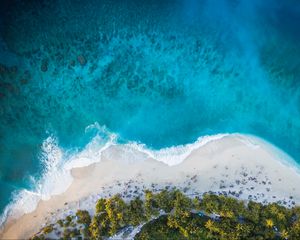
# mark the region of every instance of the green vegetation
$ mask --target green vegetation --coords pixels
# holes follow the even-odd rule
[[[163,215],[156,219],[151,221],[145,225],[144,225],[142,229],[135,237],[136,240],[165,239],[179,240],[186,239],[205,239],[205,235],[198,231],[198,234],[193,234],[186,237],[184,235],[179,229],[172,227],[169,226],[169,219],[167,215]],[[195,225],[199,226],[203,226],[208,218],[204,216],[205,217],[200,217],[196,214],[191,214],[189,220]]]
[[[187,197],[180,192],[176,192],[173,202],[173,209],[171,214],[165,215],[144,225],[141,231],[134,237],[139,240],[156,239],[234,239],[299,239],[300,221],[300,214],[299,207],[288,209],[275,203],[264,205],[250,201],[248,204],[229,197],[206,194],[202,199],[191,199]]]
[[[89,226],[91,222],[91,218],[89,212],[85,210],[78,210],[76,213],[76,215],[78,219],[77,218],[77,223],[84,224],[85,226]]]
[[[157,216],[159,215],[158,206],[156,205],[156,201],[154,200],[154,196],[152,192],[148,190],[146,190],[145,193],[144,207],[145,215],[148,221],[149,220],[150,220],[152,216]]]
[[[53,225],[49,225],[45,227],[44,227],[42,231],[43,231],[44,234],[49,234],[54,230]]]
[[[61,219],[57,221],[57,224],[61,227],[65,226],[64,225],[63,219],[62,221]]]
[[[127,216],[128,220],[127,223],[129,223],[131,225],[136,226],[143,222],[144,222],[147,220],[144,207],[144,203],[141,199],[137,198],[136,198],[131,201],[130,201],[127,212]]]
[[[144,199],[136,198],[126,203],[119,194],[105,200],[102,198],[97,201],[94,217],[90,216],[88,211],[84,210],[77,210],[76,215],[77,223],[73,221],[76,216],[67,216],[66,219],[57,221],[57,225],[64,229],[59,238],[66,239],[74,238],[89,239],[102,239],[114,235],[119,231],[128,226],[137,226],[143,223],[146,223],[135,237],[136,240],[157,239],[218,239],[222,240],[229,239],[233,240],[244,239],[300,239],[300,208],[296,207],[289,209],[274,203],[265,205],[251,201],[247,203],[229,197],[206,194],[201,198],[195,198],[191,199],[180,191],[175,189],[170,191],[164,190],[158,193],[153,193],[150,191],[145,191]],[[50,225],[42,229],[40,235],[33,236],[33,239],[42,239],[54,229],[54,225]]]

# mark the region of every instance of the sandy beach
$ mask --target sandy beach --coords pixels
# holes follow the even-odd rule
[[[40,201],[36,210],[16,219],[11,215],[7,221],[1,234],[1,239],[13,239],[28,238],[38,231],[46,224],[53,223],[64,216],[75,213],[77,209],[85,209],[92,213],[96,202],[99,197],[110,196],[119,192],[124,198],[129,199],[135,196],[142,196],[143,190],[148,189],[155,191],[159,191],[165,188],[176,187],[184,191],[187,195],[198,196],[206,192],[212,192],[232,196],[240,199],[260,201],[264,203],[271,202],[277,202],[286,206],[291,207],[300,203],[300,173],[293,165],[293,160],[270,144],[256,137],[234,134],[210,142],[194,150],[180,163],[172,166],[152,158],[145,153],[124,145],[117,145],[111,146],[102,152],[101,161],[86,167],[72,169],[72,175],[74,179],[70,187],[62,194],[53,196],[47,201]]]

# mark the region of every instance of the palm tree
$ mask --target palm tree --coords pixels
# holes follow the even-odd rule
[[[280,234],[283,239],[288,239],[289,235],[287,231],[285,230],[283,230],[283,232],[282,230]]]
[[[205,224],[205,226],[208,230],[212,232],[213,231],[215,230],[214,223],[210,218]]]
[[[272,228],[274,225],[274,223],[272,219],[266,219],[266,226],[270,228]]]

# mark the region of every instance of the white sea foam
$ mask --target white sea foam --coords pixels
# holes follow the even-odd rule
[[[12,200],[10,204],[5,208],[3,213],[0,218],[0,224],[1,228],[2,228],[6,220],[9,216],[14,216],[14,219],[15,218],[19,217],[25,213],[28,213],[34,211],[40,199],[40,196],[39,196],[33,192],[26,190],[21,190],[13,193]]]
[[[170,166],[175,165],[180,163],[191,154],[192,151],[207,144],[207,143],[221,139],[224,137],[230,135],[228,134],[218,134],[216,135],[206,136],[200,137],[193,143],[188,144],[184,145],[180,145],[171,147],[163,148],[159,150],[153,150],[148,148],[143,144],[139,144],[135,142],[131,142],[127,144],[126,143],[127,148],[136,150],[144,153],[150,157],[158,161],[160,161]]]
[[[40,200],[47,200],[51,198],[51,196],[60,194],[66,191],[71,184],[73,180],[71,173],[71,169],[78,167],[83,167],[101,161],[102,152],[106,149],[115,144],[118,135],[110,133],[105,127],[100,126],[96,123],[91,125],[86,128],[86,132],[96,128],[98,133],[86,146],[82,151],[76,152],[76,151],[72,154],[68,154],[59,146],[58,141],[54,136],[50,136],[46,139],[44,141],[41,148],[40,160],[44,167],[41,178],[37,179],[32,178],[32,182],[35,187],[32,191],[24,189],[14,193],[10,204],[5,208],[4,212],[0,218],[0,225],[1,227],[9,215],[17,218],[26,213],[29,213],[35,210]]]
[[[44,168],[42,176],[40,179],[36,179],[32,178],[32,181],[35,186],[35,189],[31,191],[24,189],[18,191],[13,194],[13,199],[11,203],[7,206],[1,219],[0,223],[2,224],[8,216],[19,217],[25,213],[29,213],[35,210],[39,201],[41,200],[48,200],[53,195],[59,194],[65,191],[69,187],[72,182],[72,178],[70,172],[65,170],[62,160],[63,160],[63,151],[58,145],[57,138],[50,136],[42,143],[40,158]]]
[[[38,181],[37,192],[43,200],[47,200],[53,195],[59,194],[65,191],[71,184],[72,180],[70,172],[65,169],[64,164],[64,151],[59,147],[56,137],[50,136],[44,141],[42,145],[42,149],[41,160],[44,166],[44,173],[41,181]]]
[[[259,148],[260,146],[257,141],[257,138],[253,139],[253,137],[250,137],[250,134],[249,137],[245,138],[244,135],[238,134],[234,134],[238,137],[239,141],[240,141],[249,147],[255,149]]]
[[[64,169],[70,170],[73,168],[84,167],[100,161],[101,161],[102,152],[111,146],[115,144],[116,137],[115,135],[111,135],[108,141],[105,141],[99,136],[94,137],[90,143],[86,146],[84,150],[76,154],[73,154],[70,158],[66,163],[64,167],[66,168]]]

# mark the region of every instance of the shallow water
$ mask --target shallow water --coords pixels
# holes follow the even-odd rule
[[[292,156],[296,161],[300,160],[300,3],[296,1],[201,0],[127,1],[78,1],[28,1],[14,0],[1,3],[0,84],[0,209],[4,209],[12,197],[11,192],[25,188],[42,194],[45,187],[37,186],[42,176],[50,176],[53,167],[59,168],[72,156],[96,139],[99,146],[105,145],[113,131],[118,137],[118,142],[134,141],[145,144],[149,148],[156,149],[194,142],[200,136],[236,132],[253,134],[268,140]],[[51,158],[53,152],[62,154],[59,158]],[[92,146],[89,153],[97,155]]]

